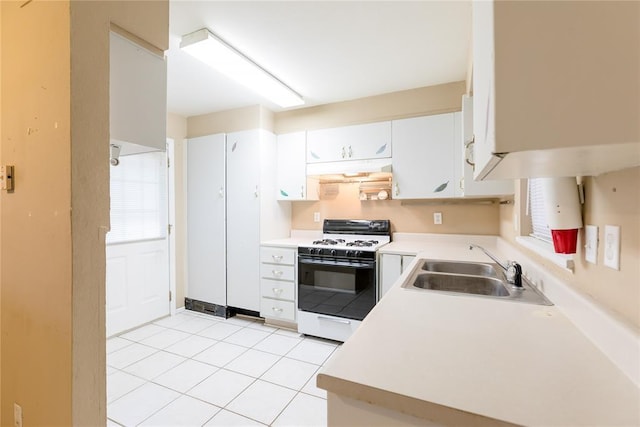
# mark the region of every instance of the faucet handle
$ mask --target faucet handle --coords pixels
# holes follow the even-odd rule
[[[508,268],[506,270],[507,282],[518,288],[522,288],[522,269],[520,264],[514,261],[508,261],[507,264]]]

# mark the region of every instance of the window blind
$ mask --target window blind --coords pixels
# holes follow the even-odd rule
[[[120,243],[159,238],[165,238],[167,230],[167,181],[166,154],[162,152],[150,152],[125,156],[121,156],[119,166],[110,166],[110,209],[111,229],[106,238],[107,243]]]
[[[545,202],[541,184],[539,179],[528,179],[528,196],[527,213],[531,221],[531,227],[532,231],[530,235],[547,242],[552,242],[551,231],[548,226],[548,222],[546,217]]]

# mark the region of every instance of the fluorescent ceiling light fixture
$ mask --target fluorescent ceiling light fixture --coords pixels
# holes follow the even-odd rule
[[[223,74],[284,108],[303,105],[304,101],[302,97],[274,76],[240,52],[206,29],[201,29],[182,37],[180,48]]]

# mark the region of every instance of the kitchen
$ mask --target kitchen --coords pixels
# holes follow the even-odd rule
[[[600,261],[594,268],[576,258],[576,269],[573,275],[560,270],[555,270],[568,282],[590,294],[602,305],[621,314],[627,321],[636,317],[633,299],[628,295],[637,295],[637,279],[633,270],[633,260],[637,255],[638,242],[636,229],[637,209],[633,203],[634,185],[638,180],[637,169],[611,173],[595,178],[586,178],[585,183],[586,190],[585,223],[594,223],[602,227],[606,224],[622,224],[621,271],[607,270]],[[515,241],[514,222],[514,213],[518,213],[521,206],[492,204],[435,205],[422,202],[413,203],[394,200],[361,202],[350,197],[347,204],[319,202],[292,202],[292,229],[313,230],[319,231],[319,223],[313,222],[314,212],[320,212],[322,218],[350,217],[391,218],[396,231],[411,233],[497,234],[511,241]],[[439,94],[447,91],[447,87],[424,88],[422,93],[395,94],[372,101],[384,112],[375,117],[367,116],[367,112],[375,109],[366,101],[355,101],[350,105],[336,105],[332,113],[317,107],[315,118],[299,117],[294,114],[278,113],[276,117],[285,118],[290,115],[292,121],[316,120],[318,128],[347,125],[358,121],[367,122],[398,118],[397,114],[409,116],[419,113],[459,111],[461,94],[465,91],[465,85],[458,83],[451,91],[456,95],[430,95],[428,99],[447,99],[436,106],[418,106],[414,111],[399,111],[392,106],[392,102],[400,98],[403,105],[412,104],[401,100],[412,100],[414,94],[424,100],[424,91]],[[169,122],[174,121],[193,132],[189,137],[213,133],[211,127],[205,129],[201,128],[208,118],[190,118],[186,124],[178,117],[170,117]],[[248,115],[254,124],[261,120],[263,112],[258,109],[246,108],[235,113]],[[433,224],[433,213],[443,213],[443,223],[440,227]],[[466,220],[468,212],[480,213],[473,217],[482,221],[482,225]],[[233,114],[220,113],[220,120],[232,124]],[[616,291],[601,288],[600,282],[617,287]],[[558,268],[546,261],[540,261],[548,269]],[[276,130],[277,134],[296,129],[292,128]],[[352,123],[347,123],[332,119],[337,116]],[[395,216],[388,212],[401,210],[402,214]],[[342,114],[352,108],[351,115]],[[286,120],[274,120],[283,124]],[[359,193],[351,191],[356,198]]]

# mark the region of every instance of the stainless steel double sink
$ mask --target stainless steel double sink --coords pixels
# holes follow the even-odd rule
[[[543,305],[553,305],[549,300],[525,279],[522,280],[522,287],[518,288],[508,283],[502,268],[498,264],[492,263],[435,260],[431,259],[420,259],[417,263],[409,279],[402,287],[408,289],[443,292],[455,294],[463,294]]]

